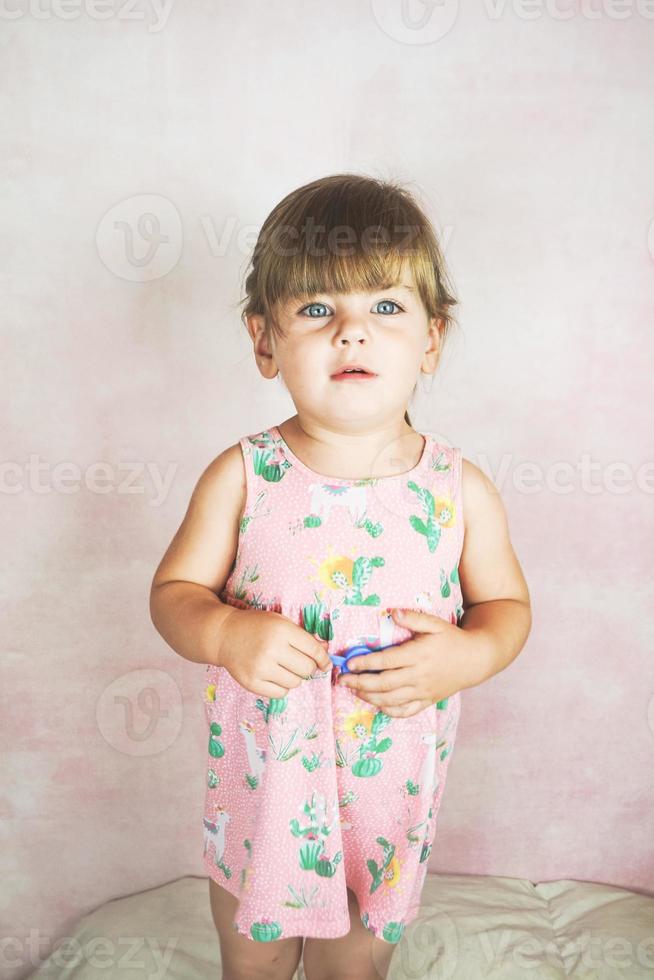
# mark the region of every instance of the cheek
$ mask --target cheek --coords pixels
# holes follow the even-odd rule
[[[392,374],[400,386],[404,386],[409,382],[414,383],[420,368],[423,355],[423,351],[419,343],[405,341],[399,341],[389,353],[387,360],[392,366],[393,370]]]
[[[297,338],[290,361],[293,361],[289,366],[296,374],[300,374],[306,369],[320,371],[324,370],[334,356],[333,351],[327,339],[318,335],[310,336],[305,335]]]
[[[329,380],[328,371],[330,352],[324,343],[317,343],[304,337],[295,342],[292,355],[286,352],[284,356],[280,356],[277,362],[281,372],[298,392],[306,391],[308,393],[315,389],[316,384],[320,384]]]

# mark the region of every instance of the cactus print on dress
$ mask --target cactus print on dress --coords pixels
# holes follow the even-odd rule
[[[207,665],[204,701],[208,728],[203,862],[209,876],[239,900],[232,928],[253,941],[266,942],[294,936],[341,937],[351,930],[346,888],[356,893],[363,925],[382,940],[396,944],[418,911],[459,716],[461,691],[407,718],[394,718],[334,682],[340,668],[318,671],[282,699],[260,697],[241,686],[224,667]],[[239,527],[237,556],[220,598],[235,607],[279,612],[328,643],[329,654],[341,654],[357,643],[374,649],[401,644],[414,634],[393,621],[389,610],[398,606],[431,612],[457,624],[463,615],[458,569],[463,540],[460,449],[438,443],[428,432],[419,464],[406,473],[363,480],[326,477],[313,471],[297,458],[274,427],[240,439],[246,472],[247,496]]]

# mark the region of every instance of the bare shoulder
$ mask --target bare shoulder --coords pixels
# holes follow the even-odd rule
[[[466,524],[471,524],[483,517],[488,519],[489,511],[494,511],[496,519],[506,519],[504,506],[498,489],[491,479],[476,465],[466,458],[462,457],[461,477],[464,519]]]
[[[244,503],[246,487],[246,478],[244,462],[240,444],[237,442],[224,450],[207,465],[198,479],[191,500],[195,497],[199,501],[207,500],[217,502],[224,494],[227,489],[242,496],[240,503]]]
[[[174,580],[188,581],[207,586],[218,595],[227,580],[237,552],[239,527],[246,500],[246,473],[240,443],[235,443],[223,451],[206,466],[197,480],[183,519],[155,573],[152,587]]]
[[[188,507],[187,516],[196,515],[205,521],[213,523],[219,521],[223,522],[238,519],[242,513],[246,497],[246,476],[244,462],[240,444],[237,442],[224,450],[207,465],[199,477],[192,493]]]
[[[500,598],[513,598],[523,601],[529,601],[528,587],[512,544],[506,510],[500,492],[492,480],[477,466],[466,458],[462,458],[462,473],[461,480],[464,538],[459,567],[459,575],[465,606]]]

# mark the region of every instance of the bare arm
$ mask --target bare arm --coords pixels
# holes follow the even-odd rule
[[[220,640],[225,622],[235,611],[234,607],[222,602],[218,597],[231,571],[237,550],[239,521],[245,502],[245,473],[239,443],[220,454],[205,470],[196,484],[185,517],[156,570],[150,591],[150,614],[154,626],[174,651],[187,660],[199,663],[220,664]]]
[[[531,629],[531,605],[527,584],[511,543],[505,510],[498,491],[492,482],[478,467],[464,458],[463,463],[462,487],[465,530],[464,543],[459,566],[459,574],[465,611],[460,624],[462,628],[476,634],[479,644],[478,684],[506,668],[522,650]]]

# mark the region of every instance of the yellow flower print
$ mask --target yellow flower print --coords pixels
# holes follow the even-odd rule
[[[440,497],[435,499],[434,505],[435,519],[441,527],[452,527],[456,522],[456,515],[455,506],[450,497]]]
[[[385,884],[391,887],[395,887],[398,883],[400,878],[400,865],[397,857],[393,857],[388,866],[384,871],[383,875]]]
[[[372,729],[372,722],[375,712],[370,710],[357,708],[346,716],[343,726],[344,734],[356,740],[369,737]]]
[[[342,589],[352,583],[353,569],[354,563],[352,559],[342,555],[332,553],[320,562],[315,559],[310,559],[317,567],[317,576],[320,583],[330,590]]]
[[[211,684],[207,686],[205,693],[207,701],[215,701],[215,696],[216,686],[215,684]]]

